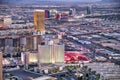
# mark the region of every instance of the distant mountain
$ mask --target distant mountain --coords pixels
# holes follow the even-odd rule
[[[52,4],[58,4],[62,2],[58,0],[59,1],[53,0],[0,0],[0,4],[43,4],[47,5]]]
[[[45,3],[46,1],[46,3],[50,1],[51,2],[90,2],[101,1],[99,0],[0,0],[0,2],[5,3],[31,3],[44,2]]]
[[[102,0],[102,2],[115,2],[120,3],[120,0]]]
[[[25,3],[34,2],[34,0],[1,0],[2,3]]]

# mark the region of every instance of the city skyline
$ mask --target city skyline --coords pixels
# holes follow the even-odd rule
[[[119,80],[120,78],[120,38],[120,13],[119,0],[0,0],[0,11],[0,69],[0,80],[94,80]]]

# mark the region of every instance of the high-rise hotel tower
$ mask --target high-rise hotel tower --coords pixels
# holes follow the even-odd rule
[[[35,31],[40,32],[40,34],[44,34],[45,32],[45,11],[43,10],[35,10],[34,13],[34,27]]]
[[[0,80],[4,80],[2,78],[3,75],[2,74],[2,53],[0,51]]]

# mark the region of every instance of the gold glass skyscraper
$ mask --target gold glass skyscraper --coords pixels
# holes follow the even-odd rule
[[[45,14],[44,10],[35,10],[34,13],[34,29],[39,32],[42,33],[46,32],[45,31],[45,21],[44,23],[45,18],[44,14]]]

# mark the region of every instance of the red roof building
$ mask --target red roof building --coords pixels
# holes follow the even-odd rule
[[[80,53],[75,51],[66,51],[65,54],[64,58],[65,62],[77,62],[82,61],[85,62],[83,61],[89,62],[90,60],[88,57],[83,54]]]

